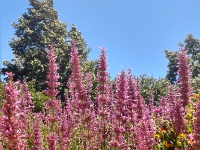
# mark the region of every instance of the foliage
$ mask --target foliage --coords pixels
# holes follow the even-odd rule
[[[141,75],[140,77],[141,93],[141,94],[144,98],[147,103],[149,103],[150,93],[152,92],[154,100],[154,103],[157,105],[158,104],[161,97],[167,96],[168,92],[168,84],[169,84],[167,80],[163,78],[156,79],[152,76],[148,77],[147,75]]]
[[[199,92],[200,82],[200,75],[199,75],[191,80],[193,91],[194,93],[198,93]]]
[[[35,87],[36,91],[40,91],[46,89],[47,85],[45,82],[47,79],[47,64],[48,63],[47,52],[48,46],[51,42],[56,48],[55,52],[57,56],[57,62],[59,66],[59,70],[58,71],[61,77],[59,81],[61,84],[59,88],[60,93],[59,93],[64,101],[64,92],[67,87],[66,83],[67,83],[71,73],[70,59],[70,55],[71,45],[67,41],[73,40],[77,43],[79,54],[81,58],[81,63],[86,65],[83,65],[85,71],[91,71],[92,74],[94,74],[93,69],[95,66],[95,62],[91,62],[87,60],[88,52],[89,54],[90,49],[88,49],[85,41],[80,31],[72,24],[71,28],[67,33],[66,24],[67,23],[63,23],[59,20],[57,11],[53,8],[53,1],[49,0],[47,1],[33,0],[29,0],[31,7],[26,10],[29,10],[18,19],[18,23],[14,23],[12,24],[15,29],[15,35],[12,40],[9,44],[12,49],[15,56],[11,61],[4,61],[5,68],[2,68],[1,72],[5,75],[6,72],[11,72],[11,71],[15,74],[14,81],[20,80],[22,82],[23,78],[26,78],[27,82],[35,80]]]
[[[173,51],[165,50],[165,52],[166,56],[169,61],[168,66],[167,65],[168,69],[166,77],[171,83],[175,83],[177,80],[177,75],[178,77],[177,70],[178,70],[177,67],[177,61],[178,63],[177,56],[178,52],[177,51]]]
[[[190,62],[192,71],[192,78],[193,78],[197,77],[200,72],[200,40],[192,36],[194,35],[190,34],[189,34],[184,41],[185,44],[179,44],[186,49],[188,54],[190,58]],[[177,70],[177,61],[178,63],[177,57],[178,51],[173,51],[165,50],[166,56],[169,61],[168,66],[168,71],[166,77],[171,83],[176,83],[178,77]]]
[[[46,95],[45,95],[44,91],[37,91],[35,90],[36,82],[35,80],[31,80],[33,81],[29,81],[28,84],[30,91],[33,103],[34,103],[34,107],[35,106],[33,111],[35,112],[39,112],[45,109],[45,104],[44,106],[45,102],[50,98]]]
[[[0,81],[0,108],[2,108],[3,103],[3,99],[4,101],[5,99],[4,89],[5,83]]]
[[[198,75],[200,72],[200,40],[192,36],[194,35],[190,34],[189,34],[185,40],[184,43],[185,41],[185,48],[188,52],[189,57],[190,56],[191,59],[190,62],[191,60],[190,64],[191,62],[192,76],[193,78],[198,76]]]

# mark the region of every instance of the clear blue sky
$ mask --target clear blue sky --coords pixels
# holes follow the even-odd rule
[[[82,33],[89,47],[91,47],[92,51],[89,56],[89,59],[93,60],[98,58],[100,53],[99,47],[103,46],[107,49],[109,70],[113,78],[124,69],[132,68],[133,74],[137,76],[143,74],[152,75],[157,78],[166,76],[168,60],[165,57],[164,49],[175,50],[179,49],[178,43],[183,42],[187,35],[191,33],[195,37],[200,39],[200,0],[54,0],[55,8],[58,12],[60,20],[68,25],[67,29],[70,29],[71,24],[75,24]],[[28,0],[5,0],[1,1],[0,10],[1,14],[0,19],[0,44],[1,66],[3,60],[9,60],[13,57],[11,48],[8,46],[8,42],[14,34],[14,30],[10,23],[17,22],[18,17],[22,16],[22,13],[27,12],[27,8],[30,7]]]

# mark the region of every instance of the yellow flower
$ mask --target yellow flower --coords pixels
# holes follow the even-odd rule
[[[188,119],[192,118],[192,114],[191,113],[187,113],[186,115],[186,119]]]
[[[154,136],[155,139],[160,139],[162,136],[161,135],[156,133]]]
[[[193,98],[198,98],[199,96],[199,94],[194,94],[190,97]]]
[[[177,146],[180,147],[182,145],[181,142],[177,142]]]
[[[199,92],[198,94],[193,94],[190,98],[193,100],[197,101],[199,96]]]
[[[178,135],[178,138],[182,139],[186,139],[186,135],[183,133],[182,133]]]

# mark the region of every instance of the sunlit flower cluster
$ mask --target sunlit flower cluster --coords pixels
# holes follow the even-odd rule
[[[44,91],[49,98],[45,103],[45,109],[38,113],[33,112],[34,104],[25,79],[23,83],[13,82],[13,73],[7,73],[9,78],[8,82],[5,86],[5,98],[0,119],[0,149],[11,150],[23,150],[27,149],[40,150],[44,149],[55,150],[59,149],[64,150],[130,150],[134,149],[139,150],[196,150],[200,149],[200,93],[191,94],[190,72],[190,68],[188,64],[188,57],[185,50],[181,49],[179,56],[179,83],[176,89],[173,85],[169,85],[168,95],[160,99],[160,105],[154,106],[154,98],[152,92],[148,104],[147,104],[141,94],[140,83],[139,79],[132,76],[131,69],[127,72],[123,70],[114,83],[110,81],[107,62],[107,55],[104,48],[102,49],[98,64],[97,77],[96,76],[97,83],[96,98],[94,102],[91,97],[91,93],[93,86],[93,77],[90,73],[83,74],[76,43],[72,41],[71,59],[72,73],[68,83],[68,90],[66,90],[66,100],[63,105],[57,96],[60,83],[58,81],[60,77],[57,72],[59,68],[56,63],[55,48],[51,44],[48,52],[49,64],[48,80],[47,82],[48,88]]]

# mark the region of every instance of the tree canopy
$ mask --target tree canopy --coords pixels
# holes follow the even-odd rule
[[[12,25],[15,29],[15,35],[12,40],[9,44],[15,56],[11,61],[5,61],[3,62],[5,66],[1,71],[5,76],[5,73],[11,71],[15,74],[14,81],[18,80],[22,81],[25,77],[28,82],[35,80],[35,85],[36,91],[40,91],[46,89],[47,71],[48,71],[47,66],[48,62],[47,53],[48,45],[53,43],[56,49],[55,54],[56,52],[57,57],[57,62],[60,68],[58,72],[61,76],[60,80],[61,84],[60,89],[61,93],[64,93],[64,89],[68,86],[66,84],[71,73],[70,58],[71,43],[69,41],[74,40],[78,48],[79,56],[80,54],[82,65],[87,64],[87,68],[84,69],[87,71],[93,71],[96,63],[94,61],[90,62],[86,59],[90,50],[87,46],[85,41],[81,33],[73,23],[71,29],[67,32],[67,24],[60,21],[58,17],[58,12],[54,9],[54,5],[52,0],[41,1],[39,0],[29,0],[31,7],[19,18],[17,24],[15,21]]]
[[[149,103],[149,100],[152,92],[152,95],[154,100],[154,104],[158,105],[160,101],[161,96],[162,97],[167,96],[168,92],[168,81],[166,79],[162,78],[156,79],[152,76],[148,76],[144,74],[145,75],[142,75],[138,78],[140,79],[141,91],[140,91],[142,96],[143,96],[146,102]]]
[[[194,35],[190,34],[189,34],[184,41],[184,44],[179,44],[180,46],[185,48],[186,49],[188,54],[190,58],[190,62],[192,71],[192,78],[194,78],[198,77],[198,74],[200,74],[200,40],[192,36]],[[168,71],[166,77],[171,83],[176,83],[177,81],[178,76],[177,71],[178,70],[177,67],[178,60],[177,59],[178,51],[173,51],[165,50],[166,56],[166,57],[169,61],[168,66]]]

